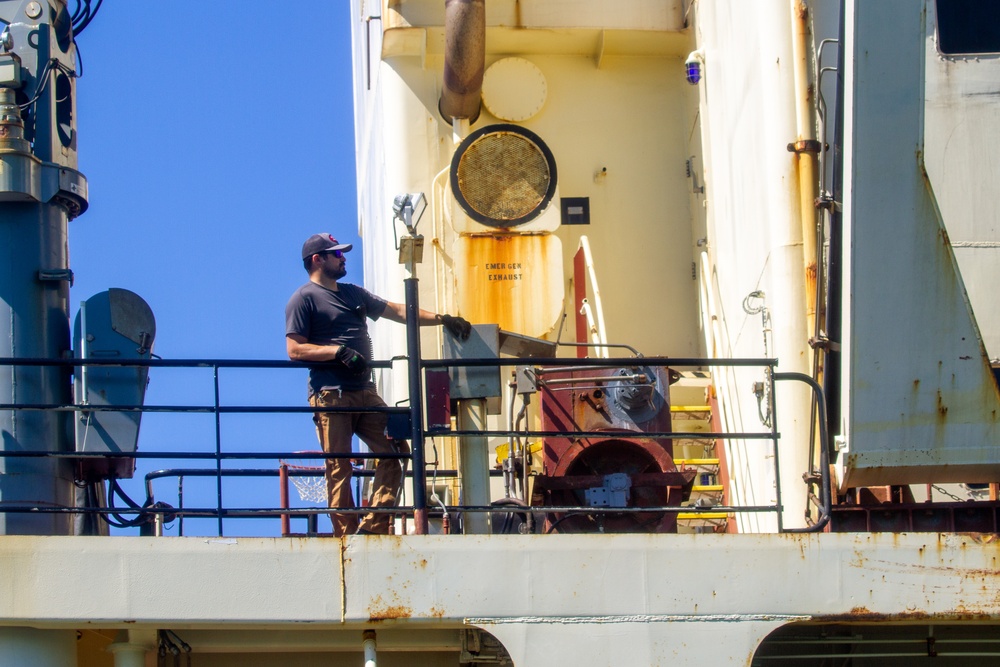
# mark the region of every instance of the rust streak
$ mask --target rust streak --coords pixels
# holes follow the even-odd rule
[[[940,621],[944,620],[953,621],[971,621],[992,620],[994,616],[988,613],[983,613],[963,607],[957,608],[946,612],[933,614],[920,610],[891,614],[872,612],[863,607],[855,607],[849,613],[817,616],[813,620],[825,622],[852,621],[901,621],[934,619]]]
[[[387,620],[402,619],[407,619],[413,617],[412,609],[401,605],[390,606],[383,609],[373,610],[370,611],[369,621],[374,622],[378,622]]]
[[[944,404],[942,395],[939,389],[937,395],[937,411],[942,418],[946,418],[948,411],[948,407]]]

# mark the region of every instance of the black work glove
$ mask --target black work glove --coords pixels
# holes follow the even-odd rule
[[[345,367],[350,372],[356,375],[362,375],[368,368],[368,363],[364,356],[355,350],[345,345],[341,345],[335,355],[334,359]]]
[[[468,321],[461,317],[444,314],[441,318],[442,325],[456,338],[460,340],[467,340],[471,332],[472,326]]]

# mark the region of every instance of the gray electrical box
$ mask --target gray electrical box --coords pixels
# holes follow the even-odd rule
[[[450,379],[450,399],[490,398],[501,396],[500,366],[458,366],[449,369]],[[445,330],[444,341],[443,358],[452,360],[473,359],[499,359],[499,326],[494,324],[473,325],[469,339],[461,342]]]
[[[21,75],[20,59],[15,53],[5,53],[0,55],[0,86],[16,89],[20,88],[22,82]]]
[[[83,302],[75,322],[74,331],[74,358],[125,362],[150,358],[155,332],[155,321],[152,311],[142,298],[127,290],[114,288],[98,294]],[[77,405],[98,407],[143,405],[149,368],[124,365],[96,365],[75,367],[74,392]],[[136,451],[141,415],[140,411],[84,410],[74,415],[76,452],[101,453],[132,453]],[[111,477],[130,478],[134,474],[135,460],[131,457],[81,458],[81,478],[89,480]]]

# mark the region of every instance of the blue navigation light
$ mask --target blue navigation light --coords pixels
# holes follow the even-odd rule
[[[695,85],[699,83],[702,75],[701,68],[701,63],[697,61],[690,61],[685,64],[686,74],[686,79],[689,84]]]

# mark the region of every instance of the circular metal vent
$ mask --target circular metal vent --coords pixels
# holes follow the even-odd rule
[[[492,227],[509,228],[531,221],[543,212],[553,197],[556,186],[556,166],[552,153],[537,135],[517,125],[502,124],[484,127],[472,133],[461,143],[452,160],[451,173],[452,190],[459,204],[473,220]]]

